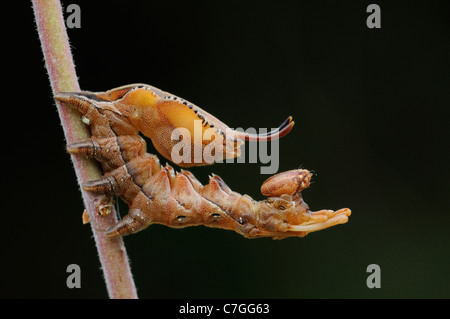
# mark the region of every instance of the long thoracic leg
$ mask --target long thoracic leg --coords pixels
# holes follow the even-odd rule
[[[141,209],[134,209],[129,212],[126,216],[113,227],[106,231],[106,235],[109,237],[122,236],[138,232],[148,226],[151,222],[150,218],[150,214],[143,214]]]
[[[109,138],[124,135],[138,135],[138,130],[113,106],[108,102],[97,101],[90,99],[84,94],[80,92],[60,92],[55,95],[55,99],[70,106],[80,112],[83,116],[83,122],[90,126],[91,135],[97,138]]]
[[[113,169],[121,166],[132,159],[146,154],[146,145],[144,140],[138,135],[125,136],[121,136],[99,139],[94,137],[83,141],[70,144],[66,147],[69,153],[83,155],[94,158],[99,161],[107,164]]]
[[[73,92],[65,93],[67,92],[56,93],[55,98],[56,100],[65,104],[71,107],[80,112],[83,117],[83,122],[90,126],[91,135],[100,138],[114,137],[115,135],[110,126],[108,118],[103,114],[99,112],[99,108],[90,100],[89,100],[84,97],[77,95],[77,92]]]

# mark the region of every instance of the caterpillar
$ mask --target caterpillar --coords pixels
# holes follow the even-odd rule
[[[161,224],[176,228],[198,225],[233,230],[247,238],[270,237],[277,239],[289,237],[303,237],[309,233],[347,222],[351,213],[350,209],[310,211],[308,206],[303,200],[301,192],[310,185],[312,174],[306,169],[291,170],[271,176],[261,185],[261,193],[267,198],[258,202],[249,196],[233,192],[219,176],[212,174],[207,185],[202,185],[192,173],[182,169],[178,173],[169,165],[161,166],[157,156],[147,153],[146,143],[139,133],[149,138],[158,152],[173,163],[173,151],[181,141],[173,138],[175,129],[184,129],[189,134],[183,136],[184,145],[203,152],[210,149],[215,157],[211,160],[194,161],[195,154],[190,154],[177,164],[182,167],[187,167],[211,164],[219,159],[232,158],[240,155],[240,145],[246,141],[270,140],[283,137],[290,132],[294,124],[292,117],[288,117],[279,127],[265,134],[254,134],[232,130],[218,119],[190,102],[146,84],[133,84],[120,87],[104,92],[56,92],[53,98],[81,113],[83,122],[89,126],[91,138],[67,145],[68,153],[94,158],[100,163],[104,174],[102,178],[84,183],[83,190],[108,195],[118,195],[129,207],[129,212],[114,226],[106,231],[106,236],[113,237],[137,233],[152,224]],[[194,139],[199,122],[202,134],[209,130],[210,139]]]

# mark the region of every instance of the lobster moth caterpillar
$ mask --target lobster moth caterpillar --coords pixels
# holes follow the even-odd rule
[[[91,157],[100,162],[104,175],[101,179],[87,182],[83,186],[84,190],[109,195],[118,195],[129,207],[129,213],[113,227],[106,231],[107,237],[122,236],[138,232],[153,224],[161,224],[177,228],[198,225],[233,230],[247,238],[270,237],[277,239],[289,237],[303,237],[309,233],[347,222],[351,213],[350,209],[310,211],[308,206],[303,200],[301,191],[309,186],[312,175],[307,169],[296,169],[274,175],[263,183],[261,190],[266,199],[257,201],[248,196],[233,192],[219,176],[212,174],[207,185],[202,185],[190,171],[182,170],[178,173],[169,165],[161,166],[156,155],[146,153],[146,142],[138,133],[150,138],[157,151],[173,163],[172,152],[176,144],[172,137],[174,130],[183,129],[194,138],[197,120],[202,122],[201,131],[210,130],[214,138],[199,141],[192,138],[184,142],[193,149],[203,150],[211,145],[224,147],[222,158],[239,157],[239,147],[244,141],[267,140],[279,138],[289,133],[294,124],[290,116],[279,128],[262,135],[234,131],[215,117],[190,102],[149,85],[141,84],[131,84],[104,92],[59,92],[55,94],[55,99],[79,111],[85,124],[90,126],[91,138],[66,146],[69,153]],[[195,154],[191,154],[190,160],[176,164],[185,167],[211,164],[211,161],[193,161]]]

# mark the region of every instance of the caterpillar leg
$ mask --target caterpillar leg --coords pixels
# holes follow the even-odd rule
[[[109,195],[104,195],[99,202],[96,207],[97,211],[98,214],[102,216],[109,215],[111,212],[112,208],[114,204],[114,200],[113,196]]]
[[[99,161],[107,164],[112,168],[118,168],[134,158],[145,155],[146,153],[146,142],[138,135],[133,135],[122,136],[106,138],[93,138],[67,145],[67,151],[72,154],[82,155],[94,158]]]
[[[54,98],[58,101],[67,105],[81,113],[82,117],[82,121],[86,124],[90,126],[91,135],[98,137],[98,138],[113,137],[115,136],[114,131],[111,129],[109,121],[107,117],[99,112],[99,108],[90,100],[80,95],[76,92],[59,92],[55,94]]]
[[[94,107],[89,99],[85,97],[79,92],[57,92],[54,96],[55,100],[70,106],[78,111],[83,115],[86,115],[89,111],[90,109]]]
[[[125,217],[114,226],[105,232],[106,236],[110,237],[123,236],[135,233],[149,226],[152,222],[150,218],[149,219],[149,214],[144,214],[141,209],[134,209],[129,212]]]
[[[87,191],[112,195],[112,194],[120,196],[129,206],[135,199],[138,193],[141,192],[144,185],[151,176],[158,173],[161,169],[159,161],[155,155],[145,154],[143,156],[135,157],[125,164],[106,173],[105,176],[99,179],[87,182],[83,184],[83,189]]]
[[[57,92],[54,97],[56,100],[75,109],[83,115],[82,120],[85,124],[89,125],[92,136],[96,136],[98,138],[114,137],[118,135],[137,135],[138,131],[119,110],[115,107],[110,102],[97,99],[92,99],[93,94],[82,92]]]
[[[186,175],[180,174],[176,179],[172,166],[161,167],[157,173],[153,172],[152,176],[147,178],[130,204],[130,212],[116,225],[107,231],[106,235],[110,237],[123,236],[139,232],[153,223],[162,224],[173,227],[185,227],[182,222],[187,220],[189,207],[193,204],[195,205],[194,197],[189,197],[177,198],[175,206],[173,202],[176,199],[172,196],[174,191],[180,187],[176,180],[180,181]],[[193,186],[188,182],[192,191]],[[183,203],[183,199],[186,199],[186,203]]]

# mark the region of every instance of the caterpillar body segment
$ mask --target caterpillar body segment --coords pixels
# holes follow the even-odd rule
[[[189,133],[189,148],[194,151],[200,147],[203,155],[206,147],[223,149],[220,160],[238,157],[240,153],[240,147],[244,141],[267,141],[282,137],[289,133],[295,123],[289,116],[279,127],[268,133],[259,135],[233,130],[215,117],[194,104],[176,96],[149,85],[141,84],[133,84],[102,92],[60,92],[55,95],[56,100],[70,104],[83,114],[89,123],[102,122],[103,126],[110,116],[115,115],[117,120],[126,119],[128,123],[114,124],[119,127],[113,129],[119,135],[132,135],[126,129],[141,131],[145,136],[150,138],[157,151],[168,160],[173,161],[172,150],[179,140],[173,138],[173,134],[176,129],[184,129],[180,133]],[[194,159],[195,155],[192,151],[189,160],[176,163],[182,167],[187,167],[211,164],[214,162],[202,159],[201,163]],[[103,117],[98,115],[92,108],[92,104],[101,109],[106,111]],[[104,131],[97,134],[103,135]]]
[[[301,191],[309,186],[312,174],[304,169],[293,170],[274,175],[263,183],[261,190],[266,199],[257,201],[248,196],[233,192],[219,176],[212,174],[207,185],[202,185],[190,171],[182,170],[178,173],[169,165],[161,166],[157,157],[146,152],[146,142],[139,136],[139,132],[150,138],[158,151],[167,159],[172,160],[171,151],[174,146],[171,136],[174,130],[180,128],[195,132],[194,120],[203,119],[204,128],[214,129],[217,134],[225,137],[221,142],[226,149],[231,151],[227,156],[239,156],[239,146],[245,140],[266,140],[282,137],[290,131],[294,123],[290,117],[277,129],[265,135],[253,135],[233,131],[213,116],[185,100],[147,85],[138,84],[125,86],[104,92],[64,92],[55,94],[55,99],[76,109],[83,115],[83,122],[89,125],[92,137],[87,140],[67,145],[68,152],[94,158],[101,163],[104,175],[101,179],[84,183],[83,188],[88,191],[119,196],[129,205],[129,213],[105,234],[111,237],[127,235],[138,232],[152,224],[161,224],[176,228],[200,225],[211,227],[233,230],[248,238],[267,237],[279,238],[302,237],[311,232],[347,222],[351,211],[347,209],[312,212],[303,200]],[[203,147],[218,141],[214,138],[209,141],[200,140]],[[188,141],[193,148],[199,141]],[[181,163],[184,167],[195,166],[188,163]],[[210,163],[202,162],[195,165],[205,165]]]

